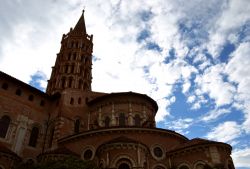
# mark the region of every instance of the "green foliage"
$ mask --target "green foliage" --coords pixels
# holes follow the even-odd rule
[[[75,157],[71,156],[66,158],[62,160],[56,160],[58,161],[53,160],[42,163],[35,164],[31,164],[25,163],[21,164],[14,169],[98,169],[98,167],[91,161],[84,161]]]

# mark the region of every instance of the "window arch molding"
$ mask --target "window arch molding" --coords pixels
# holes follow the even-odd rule
[[[198,160],[200,161],[195,162],[194,167],[194,169],[202,169],[205,167],[206,163],[204,161]],[[203,165],[203,168],[202,167]]]
[[[40,130],[41,132],[41,128],[37,125],[33,125],[30,132],[30,136],[28,145],[32,147],[36,147],[38,142],[39,136],[41,134]]]
[[[133,158],[126,154],[119,154],[115,156],[111,162],[111,167],[113,168],[117,168],[118,166],[116,165],[118,165],[124,161],[124,162],[127,161],[128,163],[128,160],[131,164],[131,168],[136,167],[136,163],[133,159]]]
[[[166,166],[165,165],[160,163],[161,164],[156,164],[151,168],[156,169],[166,169]]]
[[[184,163],[180,164],[177,168],[178,169],[190,169],[190,165],[186,163]]]

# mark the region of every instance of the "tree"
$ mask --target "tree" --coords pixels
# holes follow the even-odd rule
[[[84,161],[73,156],[68,156],[70,157],[66,157],[62,160],[50,160],[48,161],[35,164],[31,163],[23,163],[16,167],[15,169],[99,169],[94,162],[90,161]]]

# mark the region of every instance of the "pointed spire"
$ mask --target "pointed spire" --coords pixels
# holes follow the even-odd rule
[[[86,29],[84,15],[84,11],[83,9],[82,14],[73,30],[74,33],[77,34],[86,34]]]

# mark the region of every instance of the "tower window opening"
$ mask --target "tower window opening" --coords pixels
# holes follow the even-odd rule
[[[74,53],[73,56],[73,60],[76,60],[76,53]]]
[[[73,85],[73,79],[71,78],[69,78],[69,87],[70,89]]]
[[[71,73],[74,73],[74,65],[72,65],[71,68]]]
[[[73,105],[74,103],[74,99],[72,97],[70,100],[70,104]]]
[[[38,127],[33,127],[31,133],[29,142],[29,146],[36,147],[37,142],[39,133],[39,131]]]
[[[78,42],[76,42],[76,48],[80,47],[79,46]]]
[[[68,69],[69,69],[68,65],[65,65],[65,73],[68,73]]]
[[[8,88],[8,84],[7,83],[3,83],[2,88],[2,89],[7,90]]]
[[[80,79],[79,82],[78,88],[81,89],[82,89],[83,83],[82,79]]]
[[[80,96],[78,99],[78,104],[81,104],[82,100]]]
[[[70,60],[71,56],[71,52],[70,54],[69,52],[67,60]]]
[[[65,78],[62,78],[61,81],[60,85],[62,89],[63,88],[65,87]]]
[[[0,119],[0,136],[1,138],[5,138],[10,124],[11,120],[9,116],[5,115]]]
[[[17,89],[16,91],[16,95],[21,96],[21,92],[22,94],[21,89]]]
[[[80,60],[83,61],[84,61],[84,55],[81,55],[81,56]]]

